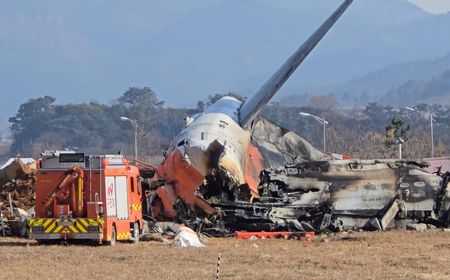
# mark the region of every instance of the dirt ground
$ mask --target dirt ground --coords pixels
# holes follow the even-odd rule
[[[26,240],[0,237],[0,279],[54,279],[58,278],[73,279],[214,279],[218,254],[221,253],[220,279],[450,279],[450,233],[438,229],[430,232],[412,232],[404,231],[347,233],[332,237],[316,237],[311,240],[246,240],[210,238],[204,248],[178,248],[156,242],[141,242],[137,244],[119,244],[113,247],[80,245],[56,245],[38,246],[35,242]]]

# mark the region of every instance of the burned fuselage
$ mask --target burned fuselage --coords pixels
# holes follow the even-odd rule
[[[450,174],[445,174],[443,178],[425,171],[420,163],[395,160],[344,160],[340,161],[309,161],[293,164],[274,170],[265,170],[261,172],[257,196],[252,195],[244,186],[238,186],[223,173],[211,173],[197,194],[216,209],[213,215],[203,216],[197,212],[191,212],[187,206],[178,208],[182,222],[210,234],[225,235],[237,230],[258,231],[273,231],[286,230],[294,232],[314,231],[319,232],[326,230],[335,231],[346,229],[384,230],[390,227],[403,226],[413,221],[429,223],[439,226],[448,226],[450,220],[449,214],[450,198],[447,191]]]
[[[362,228],[383,230],[399,221],[413,220],[422,221],[440,220],[448,210],[443,207],[436,209],[437,202],[441,201],[440,205],[448,205],[449,198],[441,183],[441,177],[425,171],[419,163],[394,160],[345,160],[341,161],[313,161],[288,165],[282,169],[262,172],[260,190],[262,197],[270,197],[281,200],[289,199],[294,204],[320,204],[326,201],[332,206],[333,216],[341,221],[344,228]],[[441,197],[437,195],[443,193]]]

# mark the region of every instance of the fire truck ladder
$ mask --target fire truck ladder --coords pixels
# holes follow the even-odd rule
[[[62,196],[63,199],[66,199],[69,195],[69,191],[67,187],[70,184],[74,182],[77,178],[81,178],[82,174],[82,170],[78,166],[74,166],[66,175],[63,179],[48,196],[44,203],[44,206],[46,210],[48,210],[50,206],[55,200],[58,197]],[[80,182],[78,188],[79,188],[78,192],[78,196],[79,196],[83,195],[81,194],[82,190],[80,188],[82,188],[82,182]],[[72,211],[77,212],[78,208],[77,206],[74,210],[73,208]]]

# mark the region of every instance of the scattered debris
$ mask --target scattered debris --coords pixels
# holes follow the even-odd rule
[[[286,238],[284,239],[295,237],[295,238],[299,238],[303,236],[307,237],[311,237],[315,233],[307,232],[309,233],[299,232],[267,232],[263,231],[259,232],[248,232],[236,231],[234,236],[238,239],[256,239],[261,238],[259,239],[272,238]]]
[[[12,206],[27,210],[34,206],[35,199],[34,182],[34,173],[35,167],[34,160],[28,159],[11,159],[4,164],[0,170],[0,210],[6,217],[15,215],[9,209],[8,195],[12,195]]]
[[[35,178],[31,177],[27,179],[14,179],[5,183],[0,186],[0,209],[4,216],[8,216],[13,215],[10,212],[8,205],[8,195],[11,195],[13,207],[16,207],[28,210],[34,207],[35,197],[34,179]]]
[[[407,230],[415,231],[420,232],[426,231],[427,229],[427,225],[422,223],[415,223],[411,224],[408,224],[406,227]]]
[[[20,208],[14,208],[14,218],[10,219],[8,219],[8,224],[10,228],[10,234],[19,237],[28,237],[27,225],[29,217],[26,211]]]
[[[177,247],[204,247],[204,246],[200,241],[196,233],[191,229],[190,228],[183,225],[180,225],[179,229],[174,239],[173,245]]]
[[[0,227],[1,234],[23,237],[27,237],[27,223],[28,219],[33,212],[32,208],[33,208],[35,200],[34,177],[35,163],[34,159],[22,158],[14,158],[9,160],[0,167],[0,209],[2,220],[0,223],[1,229]]]
[[[172,244],[170,239],[174,237],[178,231],[180,225],[172,222],[159,222],[144,220],[144,222],[141,235],[140,240],[145,241],[156,241],[161,242],[165,244]]]
[[[34,159],[26,158],[11,158],[5,163],[0,167],[0,183],[2,184],[12,180],[21,179],[28,179],[32,174],[36,167]]]
[[[431,224],[427,224],[427,228],[428,230],[432,230],[437,229],[437,227]]]

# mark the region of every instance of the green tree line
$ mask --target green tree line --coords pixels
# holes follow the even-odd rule
[[[9,119],[12,141],[7,154],[38,157],[42,150],[49,149],[78,148],[83,151],[94,153],[114,153],[121,151],[130,156],[133,154],[134,128],[130,122],[120,121],[123,116],[138,122],[138,135],[139,157],[157,164],[162,155],[162,151],[181,130],[184,126],[186,117],[199,113],[220,98],[222,94],[209,95],[208,100],[198,101],[195,108],[174,108],[166,106],[150,87],[131,87],[109,105],[94,102],[71,104],[57,104],[54,97],[45,96],[29,100],[21,104],[16,114]],[[299,112],[306,112],[325,118],[329,123],[326,129],[328,152],[346,153],[356,158],[387,158],[396,156],[396,147],[386,146],[386,130],[393,119],[400,120],[410,127],[408,140],[404,146],[404,157],[421,158],[430,156],[430,129],[427,114],[431,109],[435,119],[435,156],[447,156],[450,139],[448,131],[450,124],[450,106],[419,104],[413,108],[417,111],[394,108],[376,103],[370,103],[361,108],[338,108],[332,96],[314,96],[306,106],[299,107],[273,102],[265,108],[262,115],[273,122],[297,133],[320,149],[322,144],[322,127],[315,119],[299,116]],[[244,100],[241,96],[229,93],[234,96]]]

